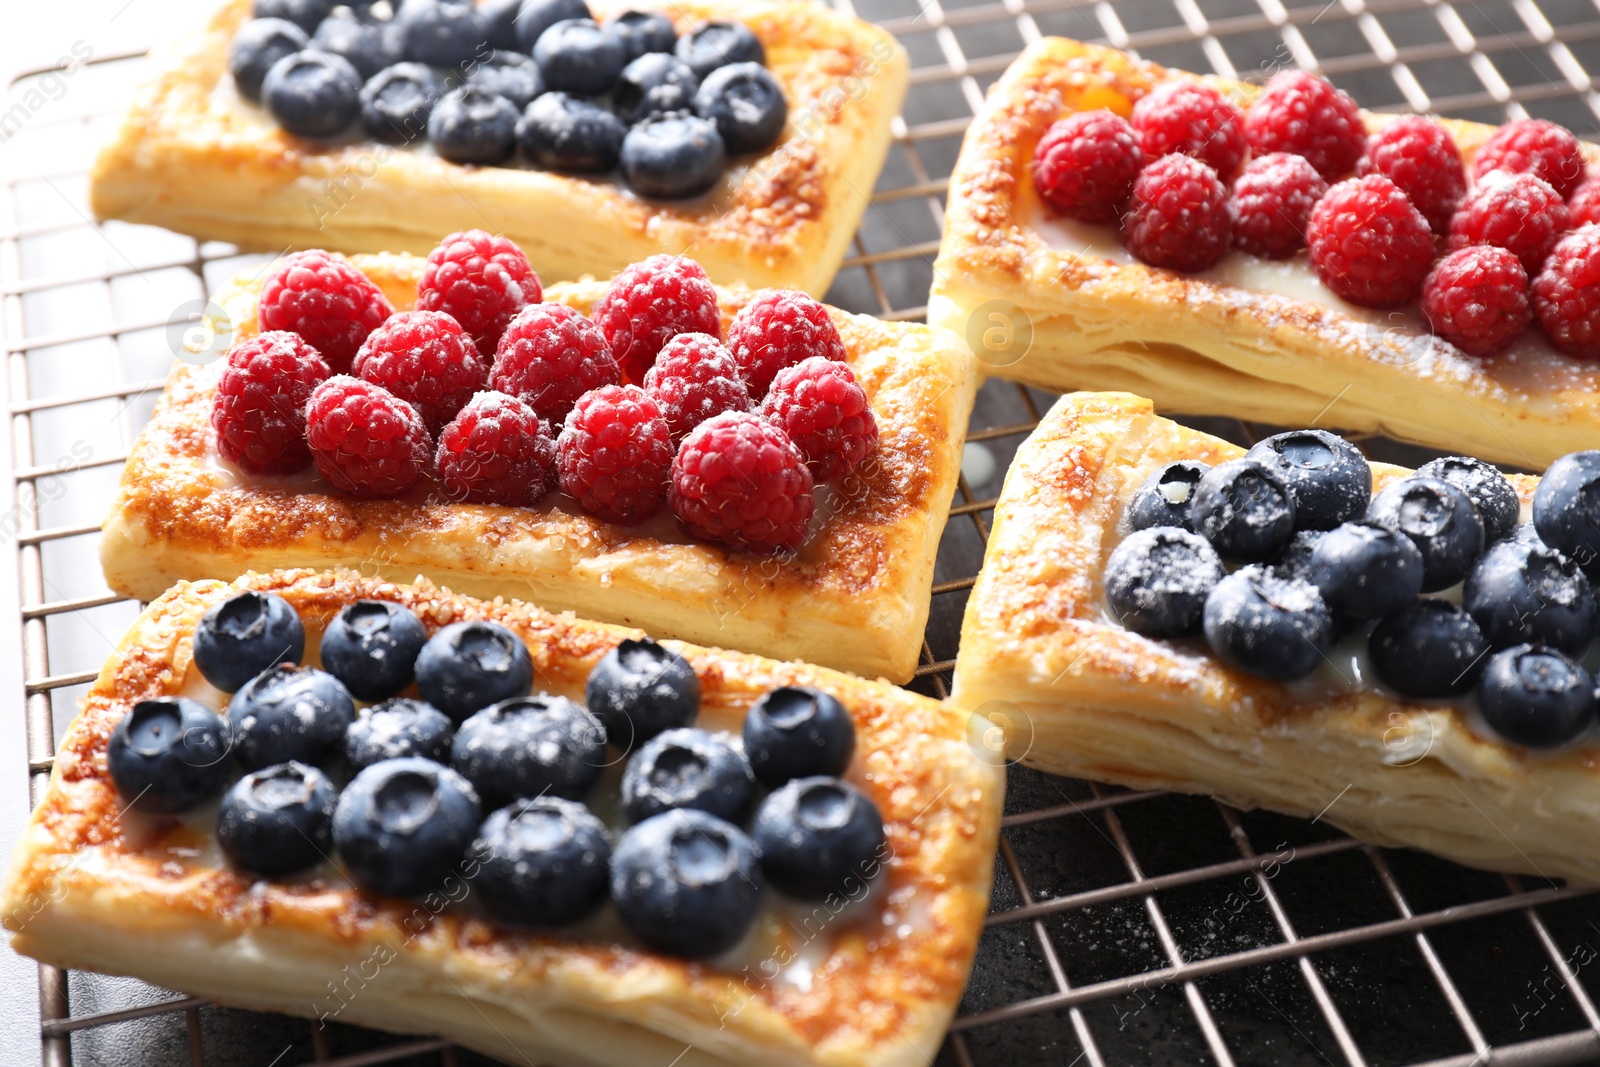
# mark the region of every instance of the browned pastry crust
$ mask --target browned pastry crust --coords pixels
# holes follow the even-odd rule
[[[1162,411],[1230,415],[1284,425],[1312,423],[1384,434],[1523,467],[1542,467],[1570,450],[1600,443],[1600,369],[1549,351],[1475,359],[1415,326],[1414,317],[1358,309],[1324,293],[1325,303],[1283,293],[1256,292],[1225,269],[1252,259],[1235,251],[1207,276],[1189,276],[1045,240],[1031,222],[1045,214],[1028,172],[1036,143],[1051,124],[1067,112],[1105,107],[1126,117],[1134,102],[1162,80],[1198,77],[1132,59],[1117,50],[1051,37],[1030,46],[997,82],[968,132],[951,182],[945,232],[934,274],[928,321],[979,338],[999,300],[1001,315],[1032,327],[1032,347],[1023,354],[1001,346],[984,372],[1058,390],[1117,389],[1151,397]],[[1494,127],[1442,119],[1469,160]],[[1254,85],[1202,78],[1242,105],[1258,91]],[[1084,227],[1114,247],[1113,227]],[[1373,129],[1395,117],[1368,113]],[[1584,146],[1590,161],[1600,160],[1600,149]]]
[[[507,595],[680,639],[806,660],[872,677],[909,680],[915,669],[929,606],[935,554],[953,496],[976,377],[961,343],[940,330],[832,312],[880,428],[880,448],[859,470],[818,501],[827,517],[794,557],[756,557],[691,540],[667,514],[632,529],[584,515],[565,497],[529,510],[424,499],[357,501],[310,480],[241,482],[215,455],[209,416],[219,362],[203,368],[179,362],[128,461],[102,539],[101,556],[109,586],[126,595],[150,600],[178,579],[233,578],[246,571],[292,566],[350,567],[398,581],[420,574],[473,596]],[[422,260],[399,255],[353,258],[401,310],[412,307]],[[260,273],[236,280],[216,296],[242,338],[254,334]],[[604,288],[598,282],[553,285],[545,296],[588,311]],[[748,289],[718,290],[725,323],[750,297]]]
[[[631,633],[512,602],[472,600],[428,584],[396,585],[354,573],[300,570],[178,585],[147,608],[111,655],[62,742],[48,790],[18,844],[5,885],[3,913],[15,950],[53,964],[127,974],[230,1004],[444,1036],[512,1063],[914,1065],[932,1059],[962,991],[987,904],[1003,789],[1003,769],[981,761],[968,740],[966,715],[903,690],[806,665],[675,644],[696,670],[703,690],[702,726],[735,729],[751,702],[776,685],[814,685],[839,696],[855,719],[859,748],[848,777],[871,796],[884,815],[888,844],[883,880],[853,911],[801,909],[762,920],[746,972],[656,956],[631,944],[516,931],[427,900],[406,902],[363,894],[335,880],[256,882],[216,861],[207,829],[126,817],[104,761],[108,735],[133,702],[194,685],[191,634],[203,612],[243,587],[278,592],[303,615],[312,648],[338,608],[360,597],[396,600],[416,610],[430,630],[462,618],[488,618],[514,629],[530,646],[538,689],[581,698],[584,679],[598,658]],[[768,975],[802,955],[810,964],[803,974]]]
[[[174,43],[154,60],[156,74],[140,90],[116,138],[103,150],[91,174],[90,201],[96,216],[146,223],[261,250],[319,246],[346,252],[407,251],[425,255],[446,232],[483,227],[515,239],[547,280],[607,275],[654,252],[691,253],[718,282],[793,286],[821,296],[837,270],[870,197],[908,79],[908,58],[889,33],[807,0],[674,0],[670,3],[608,0],[590,5],[601,18],[633,8],[661,9],[683,32],[710,18],[745,22],[765,45],[769,67],[786,92],[791,120],[781,143],[761,156],[735,165],[714,192],[681,204],[643,200],[614,183],[529,169],[458,166],[427,152],[363,143],[320,145],[285,134],[263,110],[240,101],[227,74],[227,50],[235,31],[250,15],[251,0],[226,0],[204,29]]]
[[[1475,729],[1465,703],[1401,701],[1322,677],[1284,686],[1229,669],[1194,644],[1150,640],[1121,627],[1104,610],[1103,565],[1119,538],[1125,501],[1156,467],[1181,457],[1217,463],[1239,456],[1239,447],[1154,415],[1150,401],[1122,393],[1082,393],[1063,396],[1016,455],[999,498],[985,560],[965,613],[952,698],[959,706],[1007,716],[1009,756],[1051,772],[1134,786],[1213,794],[1236,805],[1322,818],[1368,841],[1418,847],[1473,866],[1600,883],[1600,756],[1592,736],[1554,752],[1539,752],[1500,742]],[[1409,472],[1374,464],[1374,490]],[[1512,480],[1526,505],[1537,481],[1518,475]]]

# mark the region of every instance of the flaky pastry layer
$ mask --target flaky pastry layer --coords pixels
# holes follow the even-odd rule
[[[1046,215],[1028,172],[1035,146],[1049,126],[1067,112],[1105,107],[1127,117],[1135,101],[1161,81],[1198,76],[1131,59],[1117,50],[1049,37],[1029,47],[997,82],[968,132],[951,181],[944,236],[935,269],[928,320],[968,336],[987,373],[1057,390],[1116,389],[1151,397],[1162,411],[1235,416],[1279,425],[1316,424],[1377,433],[1527,468],[1542,467],[1570,450],[1600,445],[1600,370],[1547,349],[1476,359],[1420,328],[1413,312],[1401,317],[1354,308],[1323,291],[1323,302],[1150,267],[1123,256],[1112,260],[1097,247],[1048,241],[1033,223]],[[1469,161],[1494,127],[1443,120]],[[1258,88],[1208,77],[1202,79],[1244,105]],[[1114,226],[1075,229],[1116,246]],[[1302,255],[1297,262],[1311,285],[1320,287]],[[1394,117],[1367,113],[1368,126],[1375,128]],[[1251,258],[1235,251],[1223,263],[1228,266]],[[1600,149],[1584,146],[1591,161],[1600,159]],[[1257,260],[1268,273],[1283,267]]]
[[[399,500],[355,501],[316,479],[246,479],[226,467],[214,451],[210,413],[220,361],[204,367],[179,362],[127,462],[103,535],[101,557],[107,581],[119,593],[148,601],[179,579],[233,578],[247,571],[296,566],[347,567],[399,581],[420,574],[471,596],[512,596],[608,622],[639,626],[659,635],[811,662],[902,682],[914,674],[928,612],[935,556],[954,492],[976,377],[960,341],[937,329],[832,312],[879,425],[880,447],[855,473],[819,493],[820,523],[794,556],[758,557],[690,539],[665,512],[639,527],[623,527],[583,514],[569,498],[556,496],[531,509],[456,503],[420,494]],[[414,306],[422,260],[404,254],[353,258],[402,311]],[[215,296],[242,339],[255,333],[261,274],[236,279]],[[552,285],[545,297],[588,311],[605,288],[597,281]],[[747,289],[719,289],[724,325],[751,296]]]
[[[597,660],[631,632],[512,602],[472,600],[429,584],[398,585],[348,572],[295,571],[180,584],[146,608],[111,655],[62,742],[48,787],[12,857],[0,911],[17,951],[55,965],[125,974],[229,1004],[414,1032],[436,1033],[511,1063],[571,1065],[697,1064],[914,1065],[931,1061],[960,997],[987,905],[1003,790],[1003,769],[980,759],[965,714],[894,687],[803,664],[674,644],[695,668],[703,690],[701,726],[735,730],[749,704],[777,685],[812,685],[839,696],[856,722],[858,749],[848,777],[874,800],[884,817],[888,844],[880,884],[850,911],[828,905],[774,913],[759,927],[745,965],[692,963],[653,954],[635,944],[515,930],[428,899],[405,901],[365,895],[334,879],[259,883],[215,860],[209,830],[118,815],[123,803],[106,773],[105,748],[112,728],[138,699],[182,692],[199,679],[192,663],[192,631],[205,610],[246,587],[284,595],[306,621],[310,649],[339,608],[360,597],[399,601],[417,612],[431,631],[458,619],[493,619],[523,636],[533,657],[536,689],[582,699],[583,681]]]
[[[444,233],[482,227],[513,238],[547,280],[607,275],[657,252],[691,254],[720,282],[795,287],[821,297],[840,265],[887,154],[891,129],[908,81],[908,57],[892,36],[869,24],[805,0],[675,0],[671,3],[599,0],[591,6],[601,18],[634,8],[659,9],[684,32],[709,19],[734,19],[747,24],[766,48],[767,63],[788,97],[789,124],[779,145],[758,157],[736,163],[713,192],[684,202],[646,201],[614,182],[521,168],[465,166],[444,161],[428,150],[397,149],[370,142],[319,144],[279,130],[267,112],[238,98],[227,71],[228,43],[251,12],[251,0],[227,0],[203,29],[176,42],[154,59],[155,73],[139,91],[118,133],[101,153],[91,175],[90,200],[96,216],[145,223],[265,251],[317,246],[345,252],[406,251],[425,255]]]
[[[1152,402],[1125,393],[1076,393],[1061,398],[1015,456],[998,501],[985,560],[965,611],[952,698],[958,705],[1009,721],[1007,755],[1051,772],[1126,785],[1214,795],[1235,805],[1322,818],[1361,838],[1382,844],[1415,846],[1472,866],[1600,883],[1600,753],[1590,738],[1554,752],[1539,752],[1495,740],[1473,729],[1464,703],[1404,701],[1313,679],[1284,686],[1229,669],[1194,644],[1152,640],[1120,627],[1104,609],[1103,565],[1117,541],[1125,502],[1150,473],[1172,459],[1224,462],[1243,453],[1237,446],[1154,415]],[[1374,464],[1374,491],[1408,471]],[[1518,475],[1512,479],[1526,504],[1537,481]]]

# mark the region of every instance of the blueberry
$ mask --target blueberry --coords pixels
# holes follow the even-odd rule
[[[1492,544],[1509,534],[1518,523],[1520,512],[1520,498],[1508,478],[1495,467],[1475,458],[1460,456],[1438,458],[1426,463],[1415,472],[1420,476],[1436,478],[1460,488],[1473,503],[1484,523],[1486,544]]]
[[[592,20],[593,16],[585,0],[523,0],[515,21],[517,45],[524,53],[533,54],[536,43],[545,31],[558,22],[568,20]]]
[[[398,28],[392,23],[361,17],[352,12],[338,12],[323,21],[312,39],[312,46],[319,50],[338,55],[352,64],[363,79],[369,79],[384,69],[400,62],[404,56]]]
[[[428,133],[430,142],[439,156],[452,162],[468,164],[495,164],[508,160],[514,151],[518,109],[510,100],[469,84],[450,91],[436,104],[429,118]]]
[[[1569,556],[1592,578],[1600,578],[1600,451],[1580,451],[1561,457],[1550,466],[1539,483],[1532,500],[1532,521],[1543,541]]]
[[[821,776],[794,780],[769,795],[759,807],[751,832],[760,852],[763,875],[779,891],[801,900],[818,900],[854,894],[871,882],[882,862],[886,840],[881,816],[875,804],[853,785],[836,778]]]
[[[719,67],[706,76],[695,96],[694,107],[696,114],[715,123],[729,154],[762,152],[776,142],[782,133],[788,112],[786,99],[775,77],[762,64],[746,62]]]
[[[496,702],[529,693],[534,673],[528,648],[517,635],[499,624],[484,621],[452,623],[438,631],[423,647],[416,660],[416,682],[422,698],[459,723],[473,713]]]
[[[1490,646],[1497,649],[1528,642],[1547,644],[1569,654],[1579,654],[1588,644],[1594,631],[1598,607],[1589,580],[1570,558],[1533,537],[1504,539],[1488,548],[1468,576],[1463,587],[1463,605],[1477,622]]]
[[[633,754],[628,763],[621,784],[622,803],[629,820],[638,822],[672,808],[695,808],[734,822],[741,822],[754,793],[755,779],[744,753],[722,738],[698,729],[673,729],[656,736]]]
[[[404,62],[390,66],[365,83],[360,93],[362,126],[369,135],[382,142],[392,144],[406,144],[426,134],[433,105],[445,91],[444,81],[433,69],[421,63]]]
[[[489,53],[489,27],[473,0],[404,0],[395,17],[403,45],[405,58],[433,66],[460,69]]]
[[[669,112],[692,109],[698,81],[686,64],[670,55],[651,51],[630,62],[620,74],[613,96],[613,105],[621,118],[630,124]]]
[[[629,129],[621,145],[620,164],[628,185],[640,195],[662,199],[674,199],[700,195],[713,187],[722,175],[726,162],[725,146],[714,124],[698,117],[684,114],[673,114],[643,121]]]
[[[1331,610],[1354,619],[1375,619],[1399,609],[1419,595],[1425,573],[1422,553],[1408,537],[1389,528],[1366,522],[1347,522],[1322,535],[1306,568],[1305,577],[1316,586]]]
[[[259,104],[261,98],[262,83],[269,69],[280,60],[307,48],[310,42],[305,32],[292,22],[276,18],[259,18],[242,25],[229,47],[229,68],[239,94],[246,99]]]
[[[1190,516],[1195,531],[1205,537],[1223,557],[1245,561],[1270,560],[1286,545],[1295,529],[1295,507],[1289,488],[1280,476],[1263,464],[1250,458],[1241,458],[1213,467],[1200,478],[1191,501]]]
[[[557,92],[546,92],[528,105],[517,127],[517,137],[525,154],[538,165],[552,170],[573,173],[604,173],[616,167],[627,128],[616,115],[594,103]]]
[[[501,920],[531,926],[556,926],[576,921],[598,909],[606,901],[611,850],[604,824],[581,803],[554,797],[520,800],[489,815],[479,831],[471,853],[482,858],[472,879],[486,909]]]
[[[1293,535],[1288,543],[1272,561],[1272,569],[1281,576],[1303,578],[1309,580],[1309,567],[1317,547],[1328,531],[1312,530],[1300,530]]]
[[[1443,600],[1426,598],[1411,602],[1380,621],[1369,638],[1368,650],[1373,672],[1383,682],[1404,696],[1418,698],[1448,697],[1468,692],[1476,685],[1488,647],[1476,622],[1461,607]]]
[[[855,747],[855,727],[847,710],[837,698],[814,688],[782,686],[767,693],[752,706],[745,719],[742,733],[746,755],[758,780],[773,789],[795,778],[819,775],[839,776],[847,769]]]
[[[1201,477],[1211,469],[1209,464],[1197,461],[1180,460],[1167,463],[1146,478],[1130,499],[1126,511],[1128,526],[1134,531],[1161,526],[1170,526],[1193,531],[1189,509],[1190,501]]]
[[[750,928],[760,906],[763,884],[756,846],[738,827],[707,813],[691,809],[673,809],[634,826],[623,835],[613,854],[610,882],[611,898],[624,925],[639,939],[658,951],[695,960],[717,956],[736,945]]]
[[[349,691],[334,676],[315,668],[281,664],[263,672],[240,689],[229,703],[228,714],[233,734],[235,759],[243,769],[252,770],[292,760],[316,764],[342,748],[345,735],[354,718],[354,705]]]
[[[1104,581],[1108,606],[1121,624],[1133,631],[1150,637],[1169,638],[1198,634],[1207,597],[1225,574],[1223,563],[1209,543],[1197,535],[1175,527],[1156,527],[1131,533],[1112,552],[1105,567]]]
[[[522,0],[481,0],[478,6],[479,14],[484,26],[487,43],[497,51],[503,52],[523,49],[517,38],[517,17],[522,7]]]
[[[267,73],[262,86],[262,103],[286,132],[305,138],[331,138],[343,133],[359,118],[362,80],[355,68],[341,57],[309,49],[278,60]]]
[[[1463,491],[1447,482],[1414,475],[1391,483],[1372,500],[1367,519],[1407,535],[1421,551],[1424,562],[1423,592],[1433,592],[1447,588],[1463,580],[1484,548],[1484,527],[1476,509]]]
[[[395,697],[362,712],[348,730],[345,739],[345,755],[352,768],[358,771],[383,760],[416,756],[444,763],[449,761],[454,729],[450,720],[439,710],[421,701],[403,697]]]
[[[418,896],[441,886],[462,863],[467,847],[473,841],[481,820],[480,802],[470,783],[454,771],[431,760],[414,757],[382,761],[359,772],[340,795],[333,819],[333,840],[343,862],[342,867],[358,887],[369,892],[393,896]]]
[[[305,643],[304,627],[294,608],[283,598],[275,594],[244,591],[208,610],[197,624],[193,640],[194,664],[210,684],[226,692],[233,692],[267,668],[283,662],[297,663],[303,656]]]
[[[324,772],[292,760],[244,776],[225,793],[220,804],[216,831],[219,845],[232,865],[270,877],[280,877],[311,868],[326,858],[332,847],[332,822],[338,792]]]
[[[552,90],[587,96],[597,96],[608,91],[616,81],[627,61],[623,46],[615,37],[605,32],[590,18],[574,18],[557,22],[541,34],[533,50],[533,56],[548,87]]]
[[[765,52],[761,43],[746,25],[734,22],[709,22],[677,40],[676,51],[679,58],[685,61],[702,81],[714,70],[725,65],[744,62],[765,63]]]
[[[467,778],[491,806],[498,806],[515,799],[547,795],[578,799],[596,782],[605,764],[605,730],[598,720],[579,705],[566,698],[542,694],[505,700],[479,711],[459,726],[451,746],[451,765]]]
[[[544,85],[536,64],[528,57],[515,52],[498,52],[477,66],[466,78],[466,83],[508,100],[517,108],[518,114],[536,97],[544,91]]]
[[[1371,470],[1364,456],[1353,445],[1336,435],[1319,429],[1305,429],[1280,433],[1258,442],[1246,455],[1275,472],[1289,488],[1295,504],[1295,524],[1298,529],[1329,529],[1364,515],[1371,497]]]
[[[1528,747],[1552,747],[1569,742],[1588,729],[1595,717],[1595,685],[1590,673],[1558,650],[1536,644],[1522,644],[1493,654],[1485,667],[1480,687],[1480,701],[1485,720],[1503,738]]]
[[[195,700],[178,697],[162,697],[138,701],[114,729],[108,743],[107,762],[112,780],[126,805],[154,814],[170,814],[185,811],[219,794],[230,773],[229,733],[224,718]]]
[[[306,34],[312,34],[335,7],[336,0],[255,0],[252,10],[256,19],[281,19],[294,24]]]
[[[339,679],[356,699],[367,702],[382,700],[405,688],[413,679],[415,661],[428,636],[420,620],[410,609],[392,601],[359,600],[345,606],[329,624],[322,638],[320,655],[324,669]]]
[[[588,708],[604,725],[609,743],[625,752],[667,730],[692,724],[698,714],[701,691],[698,678],[687,660],[650,639],[625,639],[594,666],[586,683],[585,698]]]
[[[673,23],[663,15],[655,12],[627,11],[605,24],[604,29],[618,40],[622,47],[626,58],[631,61],[650,53],[671,53],[676,46],[677,36]]]
[[[1332,616],[1316,587],[1303,579],[1281,577],[1262,565],[1243,567],[1218,583],[1205,603],[1203,631],[1211,650],[1228,665],[1259,677],[1282,682],[1304,677],[1322,663],[1331,639]]]

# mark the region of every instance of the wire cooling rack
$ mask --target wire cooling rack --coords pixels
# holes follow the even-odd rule
[[[1556,884],[1469,871],[1418,853],[1365,847],[1319,823],[1238,811],[1205,799],[1112,789],[1016,768],[1011,775],[992,908],[960,1013],[939,1064],[1550,1064],[1600,1061],[1600,901]],[[104,588],[95,559],[100,520],[121,465],[170,365],[169,311],[197,299],[252,257],[149,228],[91,223],[85,203],[85,169],[142,66],[139,55],[99,55],[69,74],[34,71],[12,90],[25,106],[0,117],[11,160],[0,193],[0,274],[15,496],[0,533],[18,549],[26,738],[33,798],[45,787],[55,744],[86,684],[138,607]],[[1428,110],[1496,122],[1533,113],[1593,137],[1600,103],[1588,71],[1600,69],[1600,0],[1375,0],[1287,5],[1277,0],[1002,1],[834,0],[896,33],[913,56],[912,86],[884,175],[830,302],[895,319],[920,319],[939,239],[946,183],[964,130],[988,86],[1023,46],[1049,33],[1103,41],[1170,65],[1256,79],[1287,63],[1325,72],[1369,107]],[[464,1064],[484,1061],[445,1044],[226,1009],[131,982],[40,968],[41,1059],[48,1065]],[[946,694],[961,613],[982,554],[995,494],[1012,453],[1052,398],[996,380],[980,392],[958,497],[939,553],[933,608],[915,689]],[[1261,431],[1233,421],[1196,420],[1244,443]],[[1419,451],[1369,439],[1374,456],[1416,462]]]

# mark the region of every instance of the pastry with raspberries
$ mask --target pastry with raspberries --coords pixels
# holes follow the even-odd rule
[[[1589,173],[1600,152],[1548,119],[1516,119],[1496,128],[1430,116],[1369,114],[1323,75],[1280,70],[1259,86],[1167,69],[1105,47],[1050,37],[1032,45],[1008,68],[970,128],[950,183],[944,231],[927,307],[929,322],[964,336],[986,373],[1051,390],[1128,389],[1170,411],[1341,427],[1526,465],[1552,460],[1590,434],[1600,443],[1600,334],[1585,317],[1600,303],[1600,281],[1587,275],[1583,227],[1600,222],[1600,179]]]

